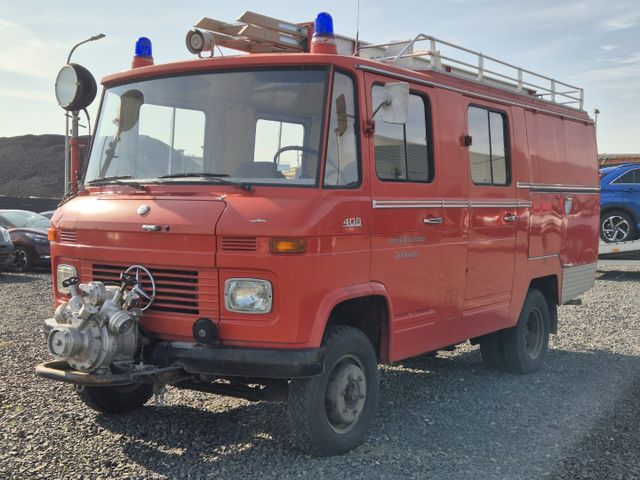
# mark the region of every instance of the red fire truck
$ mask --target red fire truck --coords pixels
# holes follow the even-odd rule
[[[594,284],[598,246],[599,192],[594,123],[583,109],[582,89],[423,34],[409,41],[374,45],[333,35],[331,17],[321,13],[313,24],[294,24],[247,12],[234,24],[203,18],[187,36],[187,46],[199,59],[154,66],[148,39],[139,40],[133,69],[104,78],[100,111],[85,169],[75,190],[54,214],[51,231],[56,313],[44,326],[53,360],[36,367],[39,376],[72,383],[83,402],[102,412],[121,412],[141,407],[155,393],[160,399],[165,385],[254,399],[286,399],[292,436],[302,450],[323,454],[342,453],[362,443],[375,413],[379,366],[470,341],[478,345],[487,368],[525,374],[542,368],[550,334],[557,331],[557,306],[573,301]],[[59,102],[76,111],[83,109],[83,96],[92,97],[87,72],[68,64],[58,79]],[[219,47],[239,49],[249,54],[212,56]],[[71,140],[73,168],[77,169],[77,141]]]

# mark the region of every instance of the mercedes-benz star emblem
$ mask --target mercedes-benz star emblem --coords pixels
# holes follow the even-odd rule
[[[149,213],[151,208],[150,206],[146,204],[143,204],[138,207],[137,212],[140,216],[145,216]]]
[[[150,271],[142,265],[133,265],[126,269],[125,274],[128,275],[133,276],[135,280],[132,290],[148,303],[140,309],[144,311],[148,309],[155,299],[157,293],[155,280]]]

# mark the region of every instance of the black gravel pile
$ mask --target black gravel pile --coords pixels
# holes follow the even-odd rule
[[[560,308],[560,332],[552,342],[545,370],[526,376],[495,373],[484,369],[477,347],[465,345],[453,351],[415,358],[381,370],[381,393],[379,409],[367,442],[351,453],[335,458],[314,458],[299,453],[289,440],[282,403],[258,403],[168,388],[166,407],[149,406],[137,412],[108,417],[91,411],[78,401],[70,386],[35,378],[34,365],[49,358],[41,331],[42,320],[52,314],[50,276],[45,274],[0,274],[0,300],[4,311],[0,319],[0,478],[87,479],[197,478],[352,479],[436,478],[441,479],[629,479],[640,478],[640,446],[638,410],[640,398],[640,267],[602,272],[595,289],[584,296],[584,305]]]

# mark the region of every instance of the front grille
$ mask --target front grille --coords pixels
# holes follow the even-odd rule
[[[257,247],[257,237],[243,237],[223,236],[221,240],[221,249],[228,251],[256,251]]]
[[[4,246],[0,246],[0,263],[1,263],[5,262],[8,258],[9,254],[9,250],[8,247]]]
[[[62,243],[76,243],[77,241],[77,234],[76,230],[70,229],[60,229],[59,232],[59,241]]]
[[[157,291],[155,300],[148,311],[176,313],[194,315],[200,315],[200,288],[198,271],[147,267],[154,277]],[[100,281],[106,284],[120,284],[120,274],[125,271],[127,267],[121,266],[98,264],[93,264],[93,281]],[[146,291],[150,291],[151,284],[148,279],[142,278],[142,286]]]

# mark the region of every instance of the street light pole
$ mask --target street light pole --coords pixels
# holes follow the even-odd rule
[[[71,185],[70,151],[69,134],[69,113],[65,111],[65,133],[64,156],[64,197],[71,191]],[[89,42],[98,40],[105,37],[105,34],[100,33],[75,44],[70,51],[67,60],[67,64],[71,64],[71,58],[75,50],[81,45]],[[78,131],[79,115],[77,110],[72,113],[72,130],[73,128],[72,137],[78,137]]]

